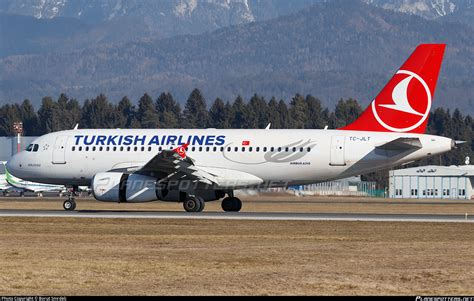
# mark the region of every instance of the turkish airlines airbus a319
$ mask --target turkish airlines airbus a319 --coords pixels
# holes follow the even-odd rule
[[[262,187],[277,187],[315,183],[367,173],[396,166],[449,151],[455,147],[456,142],[449,138],[424,134],[445,48],[445,44],[424,44],[418,46],[409,58],[356,121],[342,128],[334,130],[294,129],[77,129],[52,133],[39,137],[25,150],[15,155],[8,163],[7,167],[10,173],[25,180],[74,187],[90,185],[96,200],[108,202],[146,202],[158,200],[176,202],[182,202],[186,211],[193,212],[203,211],[206,201],[222,200],[223,211],[239,211],[243,203],[233,195],[235,189]],[[74,210],[76,206],[73,193],[64,203],[65,210]]]

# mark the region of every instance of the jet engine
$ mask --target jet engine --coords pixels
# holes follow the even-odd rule
[[[103,172],[95,175],[92,181],[92,191],[95,198],[100,201],[107,202],[131,202],[135,203],[155,201],[156,200],[177,202],[184,200],[186,194],[175,188],[168,188],[164,183],[158,183],[157,179],[153,177],[137,174],[128,174],[117,172]],[[210,201],[217,200],[225,196],[224,192],[217,190],[196,190],[191,193],[200,196],[206,201]]]

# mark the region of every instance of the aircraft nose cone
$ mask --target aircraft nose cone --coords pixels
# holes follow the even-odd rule
[[[20,172],[23,167],[23,166],[20,159],[19,161],[19,154],[15,155],[7,162],[6,167],[9,173],[15,176]]]

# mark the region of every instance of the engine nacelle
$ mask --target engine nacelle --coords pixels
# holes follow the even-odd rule
[[[95,175],[92,181],[92,190],[95,198],[100,201],[109,202],[147,202],[154,201],[158,199],[156,192],[156,178],[146,176],[138,174],[127,174],[116,172],[105,172],[103,173],[99,173]]]
[[[162,183],[158,184],[156,178],[137,174],[126,174],[118,172],[103,172],[95,175],[92,181],[92,191],[95,198],[100,201],[107,202],[148,202],[158,200],[174,202],[184,201],[185,194],[181,192],[175,187],[168,187]],[[192,193],[199,196],[206,201],[212,201],[217,200],[225,196],[224,192],[217,190],[197,190]]]

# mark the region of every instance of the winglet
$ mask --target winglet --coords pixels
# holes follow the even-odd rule
[[[175,152],[179,155],[180,155],[181,158],[184,159],[186,158],[186,148],[190,145],[187,143],[184,144],[174,149],[173,152]]]
[[[77,123],[74,128],[73,130],[77,130],[79,125],[79,123]]]
[[[270,123],[266,126],[265,130],[269,130],[271,126],[271,123]]]

